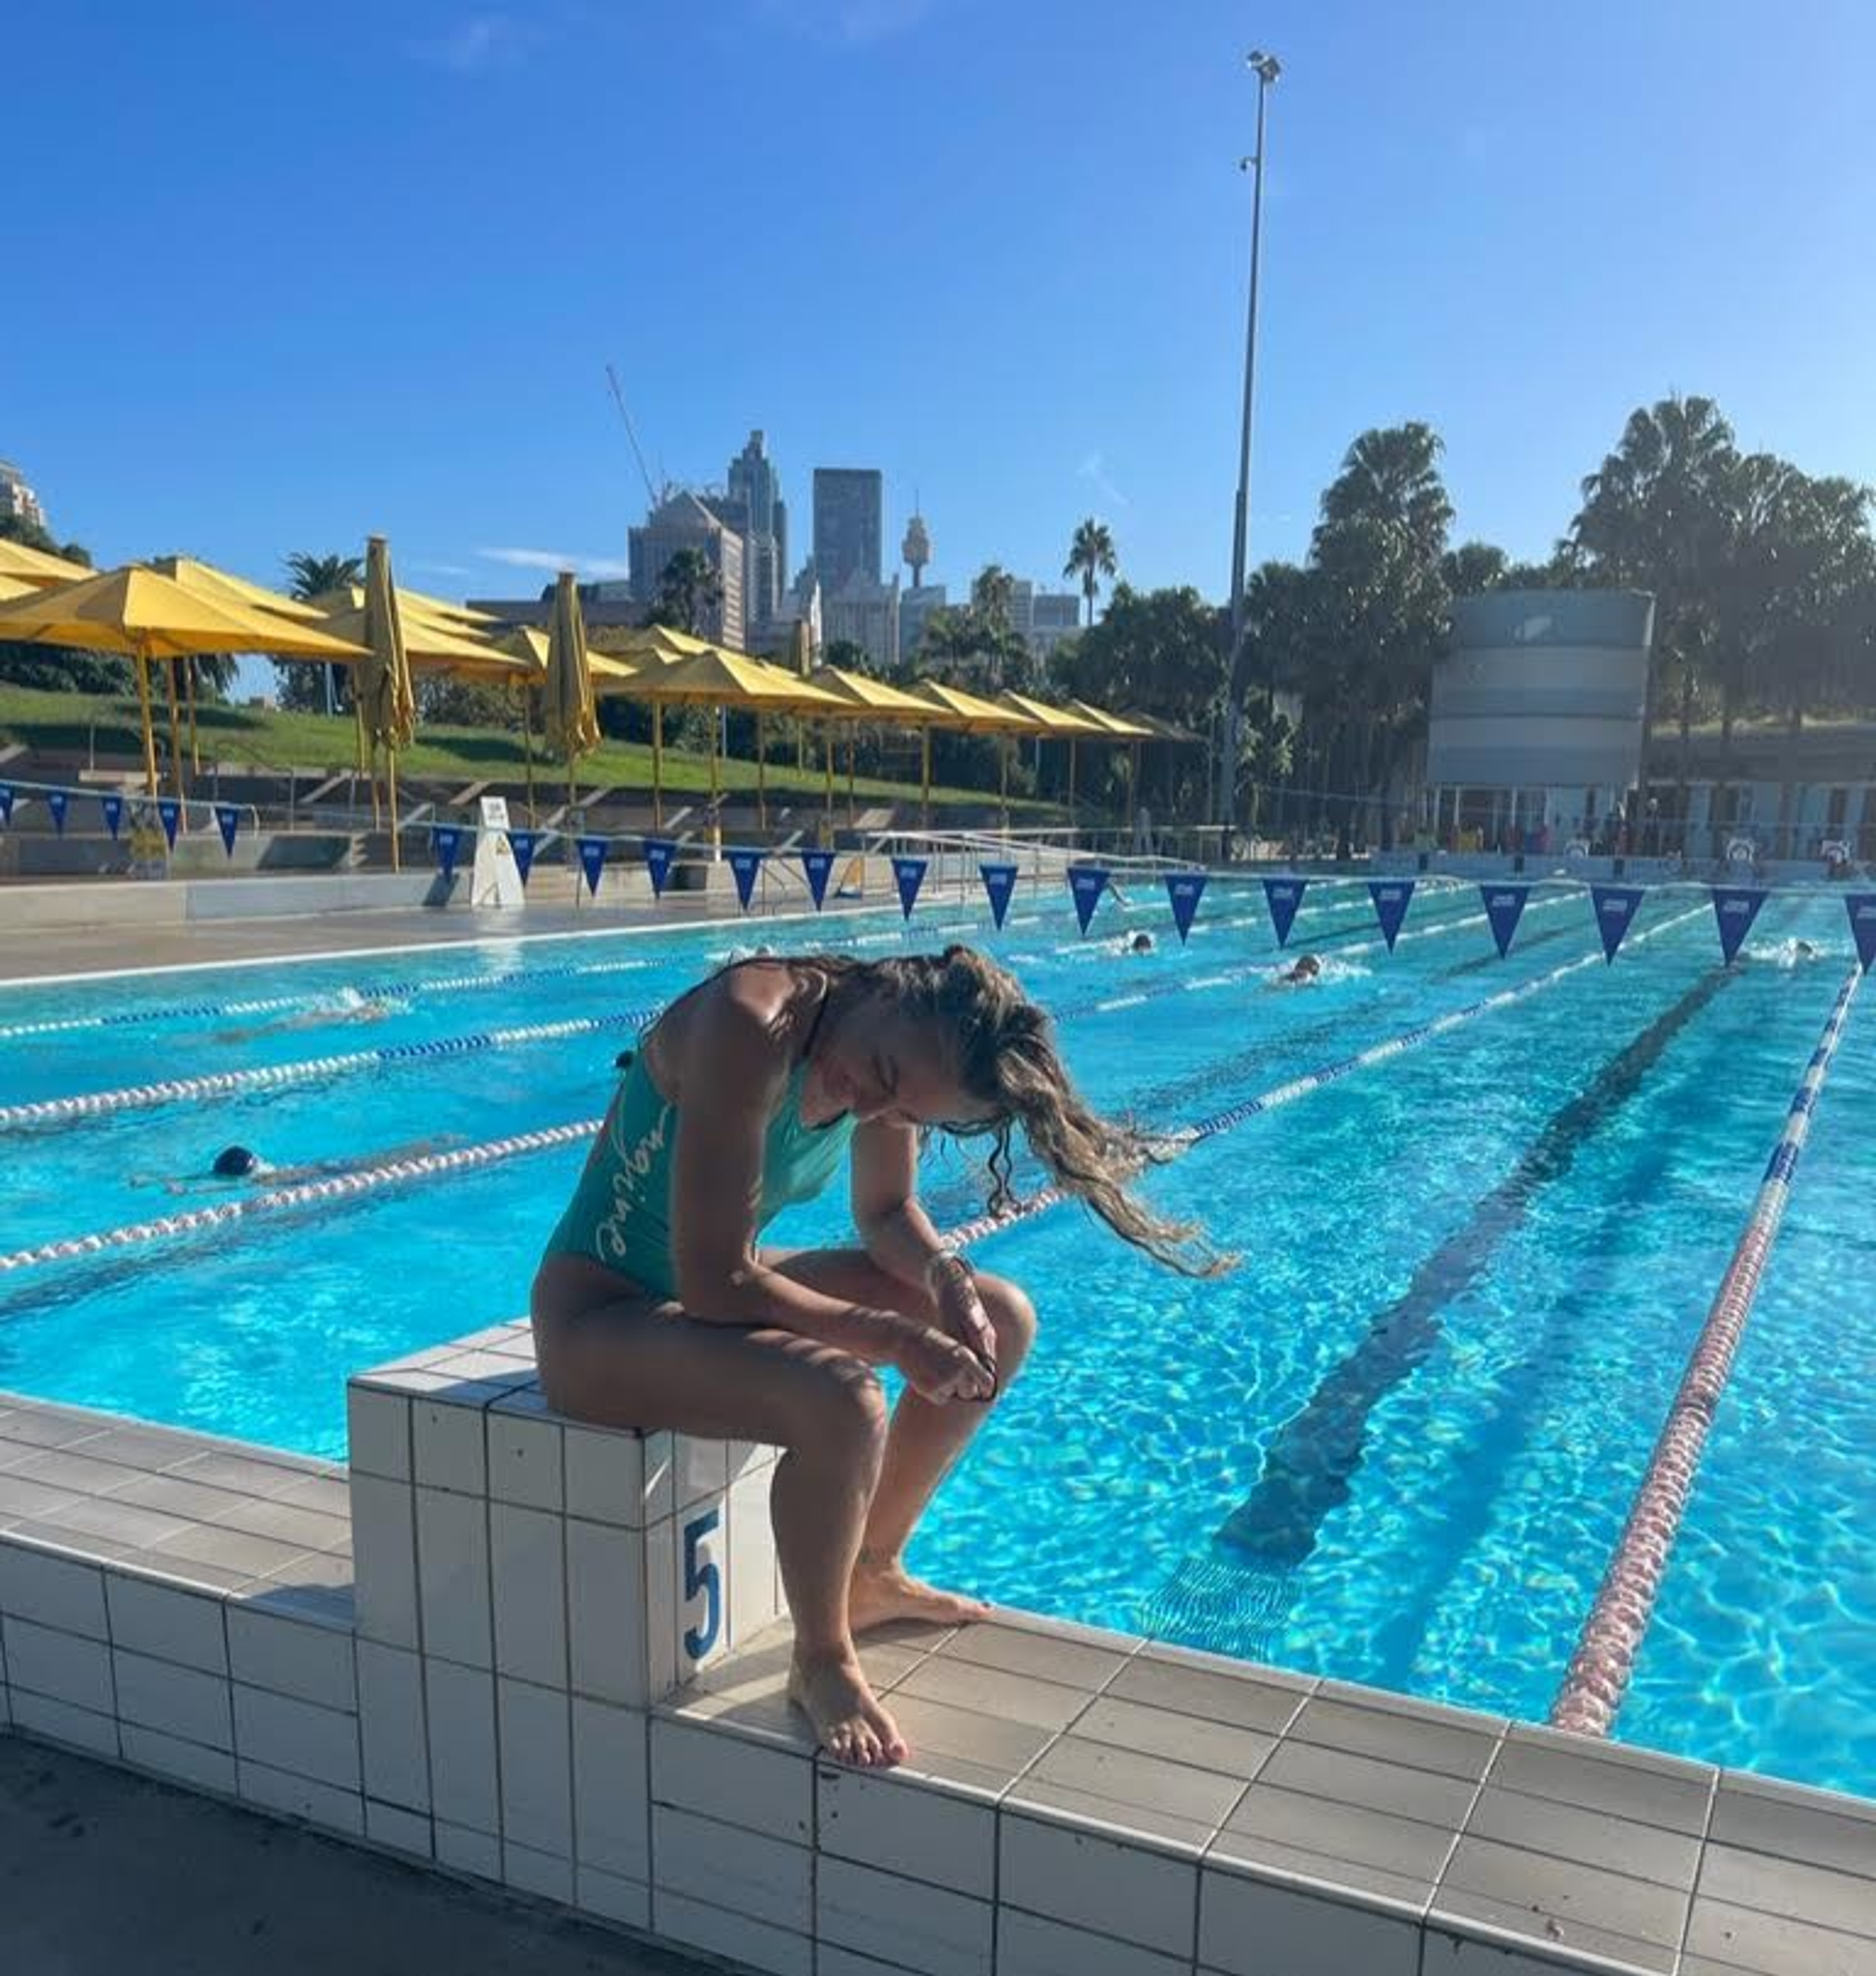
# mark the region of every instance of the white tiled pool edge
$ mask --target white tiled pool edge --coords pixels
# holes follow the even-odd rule
[[[1433,1971],[1653,1970],[1670,1976],[1876,1968],[1876,1806],[1014,1615],[990,1628],[887,1641],[866,1657],[918,1752],[910,1771],[863,1777],[817,1760],[779,1694],[786,1652],[767,1503],[773,1450],[565,1423],[541,1403],[524,1327],[503,1326],[351,1382],[349,1551],[325,1527],[338,1470],[270,1452],[1,1398],[0,1724],[681,1945],[799,1976],[1429,1976]],[[221,1493],[252,1508],[228,1528]]]

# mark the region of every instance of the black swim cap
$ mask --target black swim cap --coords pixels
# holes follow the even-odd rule
[[[261,1164],[258,1156],[251,1149],[239,1145],[231,1145],[223,1149],[216,1158],[212,1169],[216,1177],[244,1177],[252,1174]]]

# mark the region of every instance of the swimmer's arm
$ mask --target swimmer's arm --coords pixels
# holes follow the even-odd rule
[[[757,1254],[757,1222],[767,1124],[788,1081],[788,1052],[760,1010],[724,996],[693,1014],[681,1070],[682,1130],[678,1133],[671,1195],[672,1249],[678,1298],[688,1315],[705,1322],[774,1326],[883,1362],[890,1359],[904,1330],[904,1321],[826,1296],[762,1266]]]
[[[918,1141],[914,1128],[878,1120],[856,1128],[852,1144],[851,1208],[867,1253],[889,1275],[913,1288],[926,1289],[929,1266],[945,1247],[915,1196]]]

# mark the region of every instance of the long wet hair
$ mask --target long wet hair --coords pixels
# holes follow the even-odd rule
[[[1195,1224],[1158,1217],[1133,1194],[1129,1184],[1144,1168],[1172,1157],[1172,1142],[1095,1113],[1077,1092],[1053,1042],[1051,1020],[1006,970],[971,947],[953,944],[938,954],[861,960],[841,954],[816,954],[790,963],[824,975],[831,1001],[849,1004],[874,994],[886,998],[905,1015],[931,1020],[950,1038],[958,1082],[968,1095],[991,1108],[992,1118],[983,1125],[961,1124],[942,1128],[955,1138],[988,1137],[989,1212],[997,1217],[1014,1209],[1012,1139],[1016,1126],[1060,1191],[1076,1197],[1119,1237],[1182,1274],[1205,1277],[1222,1273],[1235,1260],[1212,1251]]]

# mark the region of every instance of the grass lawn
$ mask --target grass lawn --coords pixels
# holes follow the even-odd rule
[[[351,718],[206,703],[198,707],[197,728],[204,762],[216,756],[225,764],[279,772],[290,767],[341,773],[354,763],[356,735]],[[136,761],[142,752],[136,698],[32,690],[0,682],[0,737],[38,749]],[[423,724],[412,746],[398,756],[400,777],[520,782],[526,773],[520,736],[497,729]],[[610,783],[650,787],[652,753],[648,745],[608,740],[580,763],[579,784],[588,790]],[[794,766],[792,736],[786,762],[770,759],[767,784],[773,795],[821,791],[820,733],[811,731],[809,750],[816,769],[805,777]],[[662,781],[669,792],[701,792],[709,787],[707,757],[665,748]],[[862,776],[854,785],[859,796],[902,802],[917,799],[918,785]],[[755,790],[757,776],[753,762],[731,757],[720,764],[720,783],[727,791]],[[536,736],[536,775],[544,790],[564,785],[564,771]],[[996,789],[961,789],[934,785],[934,802],[981,805],[996,799]],[[845,790],[844,749],[836,755],[836,793]],[[1012,799],[1011,810],[1041,811],[1051,806]],[[163,733],[165,716],[160,702],[157,710],[159,735]]]

